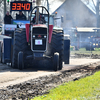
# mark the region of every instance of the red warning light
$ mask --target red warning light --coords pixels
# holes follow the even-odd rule
[[[38,38],[41,38],[43,36],[39,35],[38,34]]]

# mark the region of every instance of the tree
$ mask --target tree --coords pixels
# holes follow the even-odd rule
[[[99,15],[100,11],[99,9],[100,3],[100,1],[98,0],[92,0],[93,3],[96,11],[97,23],[97,27],[100,27],[100,13]]]

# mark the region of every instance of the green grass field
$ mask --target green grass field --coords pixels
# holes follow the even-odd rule
[[[68,83],[66,83],[54,89],[50,90],[50,93],[42,96],[36,97],[33,99],[30,100],[100,100],[100,70],[98,73],[97,71],[94,75],[86,77],[87,78],[83,78],[81,79],[76,81],[72,81]]]
[[[91,55],[92,54],[96,54],[100,55],[100,48],[97,48],[93,51],[86,51],[86,49],[85,48],[81,48],[81,49],[78,50],[80,51],[70,51],[70,55],[71,53],[72,55],[76,53],[79,54],[86,54]]]

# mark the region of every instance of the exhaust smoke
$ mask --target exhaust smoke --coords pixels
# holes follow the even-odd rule
[[[37,6],[41,5],[41,0],[36,0],[36,4]]]

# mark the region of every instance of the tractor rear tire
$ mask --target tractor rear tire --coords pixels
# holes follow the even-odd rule
[[[52,48],[51,46],[52,50],[51,50],[53,54],[56,52],[60,53],[59,54],[59,68],[57,69],[62,70],[63,66],[63,60],[64,46],[64,40],[63,31],[61,30],[53,30],[52,37],[51,44]]]
[[[64,64],[69,64],[70,62],[69,58],[70,60],[70,39],[66,39],[65,41],[64,39],[64,57],[63,58]]]
[[[26,34],[26,30],[23,28],[24,29],[18,28],[15,30],[14,37],[13,50],[12,64],[13,69],[14,68],[18,68],[18,54],[21,50],[23,53],[23,57],[24,55],[23,62],[24,64],[25,54],[26,49],[27,51],[27,47]]]
[[[59,56],[56,52],[53,57],[53,70],[56,71],[58,70],[59,66]]]

